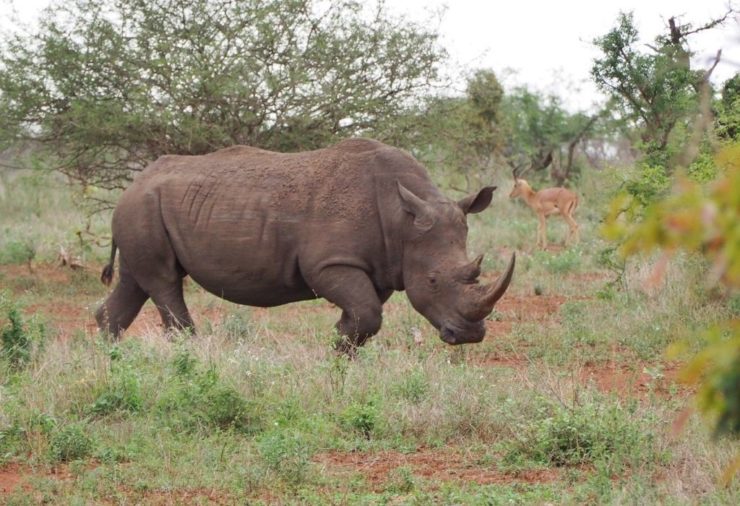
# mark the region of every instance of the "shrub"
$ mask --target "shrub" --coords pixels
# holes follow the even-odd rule
[[[182,377],[188,377],[192,376],[196,369],[197,365],[197,361],[187,349],[179,349],[172,360],[172,365],[176,374]]]
[[[89,410],[91,414],[103,416],[119,411],[134,413],[141,410],[143,403],[139,378],[133,370],[127,366],[123,368],[114,370],[110,381],[105,385],[105,389],[101,392],[91,406]]]
[[[271,431],[263,435],[258,442],[258,450],[267,467],[278,474],[284,481],[291,485],[296,485],[304,481],[309,468],[311,452],[305,437],[296,429],[283,428]]]
[[[26,431],[16,420],[12,424],[0,430],[0,463],[12,457],[19,452],[19,448],[26,437]]]
[[[237,391],[232,387],[223,383],[214,366],[204,371],[199,370],[197,361],[186,351],[180,351],[171,362],[177,375],[169,380],[169,388],[157,404],[157,408],[168,424],[173,424],[187,430],[194,430],[203,426],[225,429],[234,429],[245,432],[253,432],[259,425],[259,419],[254,415],[255,405],[249,402]]]
[[[206,387],[202,387],[203,405],[203,418],[211,424],[224,429],[231,427],[244,430],[248,430],[251,425],[251,421],[249,417],[249,406],[243,396],[230,386],[224,385],[219,383],[215,383]]]
[[[691,179],[700,183],[706,183],[715,179],[718,174],[718,168],[714,161],[713,156],[709,153],[704,152],[699,154],[696,160],[693,161],[689,166],[687,170],[687,174]]]
[[[627,193],[631,196],[642,206],[647,206],[665,194],[670,186],[671,180],[664,166],[655,164],[643,163],[639,168],[639,174],[634,178],[626,182],[625,187]]]
[[[630,413],[618,404],[603,406],[590,404],[569,409],[561,406],[547,407],[541,410],[541,417],[522,427],[522,437],[508,447],[504,460],[508,464],[528,460],[545,465],[570,466],[607,461],[618,465],[631,459],[639,459],[642,451],[650,450],[652,437],[651,433],[633,422]]]
[[[94,447],[93,441],[85,432],[85,427],[79,423],[66,426],[52,435],[50,443],[50,452],[52,461],[57,462],[67,462],[86,458],[92,454]]]
[[[400,383],[396,385],[396,391],[399,396],[414,404],[420,404],[426,397],[429,390],[429,384],[427,378],[422,370],[417,369],[406,376]]]
[[[27,263],[30,269],[30,264],[36,256],[37,250],[35,245],[28,241],[9,241],[4,244],[2,249],[0,249],[0,264],[18,264]]]
[[[8,313],[9,324],[2,331],[0,338],[0,350],[1,354],[9,363],[12,367],[17,369],[23,367],[26,363],[30,361],[31,355],[32,341],[19,313],[16,308],[11,308]]]
[[[377,424],[379,411],[375,401],[371,399],[365,402],[354,402],[347,407],[340,416],[340,420],[343,426],[349,429],[357,432],[369,439]]]

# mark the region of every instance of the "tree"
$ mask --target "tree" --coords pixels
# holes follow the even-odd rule
[[[44,14],[37,33],[12,35],[0,50],[0,138],[9,141],[31,139],[43,145],[56,168],[80,183],[110,189],[124,188],[135,173],[162,154],[202,154],[235,143],[285,151],[315,148],[345,136],[391,130],[385,122],[404,111],[436,78],[438,66],[445,56],[434,31],[387,15],[381,1],[371,11],[354,1],[330,2],[307,0],[78,0],[57,3]]]
[[[505,98],[503,107],[508,133],[508,156],[515,167],[529,164],[532,170],[541,171],[551,167],[550,176],[556,184],[561,185],[572,177],[575,171],[577,146],[593,133],[599,114],[591,116],[581,113],[570,114],[562,105],[558,97],[539,94],[521,86]]]
[[[640,130],[641,148],[651,162],[666,166],[671,154],[668,149],[670,139],[677,126],[687,123],[696,114],[701,88],[709,85],[709,78],[720,57],[720,52],[710,70],[692,70],[690,64],[690,52],[687,40],[690,35],[715,27],[724,22],[733,11],[729,10],[724,16],[695,29],[689,24],[681,24],[674,18],[669,18],[668,35],[657,36],[655,46],[649,46],[652,52],[640,51],[638,47],[638,32],[634,25],[633,14],[620,13],[616,27],[593,42],[604,53],[594,61],[591,73],[597,85],[613,98],[622,115]]]
[[[721,94],[721,98],[715,106],[716,128],[718,136],[722,139],[728,141],[740,141],[740,73],[736,73],[733,77],[724,83]]]
[[[443,168],[448,175],[462,177],[465,181],[465,191],[469,190],[475,180],[476,184],[481,183],[488,179],[488,173],[492,168],[494,160],[499,157],[504,145],[502,106],[504,91],[494,72],[486,69],[478,69],[467,81],[465,94],[461,96],[431,96],[426,98],[426,102],[406,121],[413,126],[413,134],[409,139],[415,153],[433,172]],[[452,185],[458,186],[453,180]]]

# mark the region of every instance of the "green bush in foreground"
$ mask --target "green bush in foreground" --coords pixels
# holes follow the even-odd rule
[[[284,481],[290,485],[296,485],[306,480],[310,464],[311,450],[308,442],[303,434],[295,429],[289,428],[277,428],[264,434],[259,438],[257,446],[260,454],[267,467],[278,475]]]
[[[171,365],[176,374],[168,379],[168,388],[158,403],[156,408],[166,423],[187,430],[196,430],[201,427],[214,427],[222,429],[232,429],[247,433],[256,431],[261,423],[255,413],[256,405],[247,401],[237,390],[221,381],[215,366],[202,371],[198,366],[197,360],[184,351],[180,351],[175,357]]]
[[[585,464],[605,463],[617,468],[636,459],[640,460],[646,451],[651,452],[653,436],[649,430],[632,420],[634,413],[622,408],[619,404],[605,405],[589,404],[572,408],[560,406],[546,407],[541,410],[541,416],[530,423],[521,427],[522,433],[518,439],[507,445],[504,462],[510,465],[529,461],[547,466],[575,466]]]
[[[9,324],[2,331],[0,338],[0,354],[8,361],[12,368],[18,369],[31,360],[32,342],[19,313],[16,308],[11,308],[8,313]]]
[[[89,409],[90,414],[101,416],[107,415],[116,412],[124,412],[133,413],[138,412],[142,409],[144,401],[142,396],[141,389],[140,380],[135,370],[129,367],[124,367],[119,370],[114,370],[110,381],[106,383],[103,391],[102,391]]]
[[[85,426],[81,424],[72,424],[63,428],[52,434],[50,442],[50,455],[53,462],[66,462],[83,459],[91,455],[94,449],[94,443],[90,436],[87,435]]]

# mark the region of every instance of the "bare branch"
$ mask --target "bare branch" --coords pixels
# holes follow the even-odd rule
[[[720,61],[722,53],[722,49],[719,49],[715,57],[714,62],[709,69],[706,70],[701,80],[702,83],[707,83],[712,73]]]
[[[683,32],[679,32],[682,37],[685,38],[693,34],[698,33],[702,31],[711,29],[722,24],[730,18],[730,16],[738,12],[734,8],[730,7],[726,13],[720,18],[712,20],[701,26],[695,29]],[[672,17],[669,21],[673,20]]]
[[[2,162],[0,162],[0,167],[6,168],[14,170],[22,170],[27,169],[27,167],[17,166],[18,165],[9,164]]]

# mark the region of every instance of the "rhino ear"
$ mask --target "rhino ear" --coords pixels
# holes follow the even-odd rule
[[[457,202],[459,206],[465,214],[474,213],[478,213],[486,209],[491,203],[493,191],[498,187],[495,186],[488,186],[483,188],[476,194],[470,195],[462,199]]]
[[[398,188],[401,199],[401,205],[404,211],[410,214],[414,217],[414,226],[423,231],[430,229],[434,223],[433,213],[429,204],[425,201],[406,188],[398,181]]]

